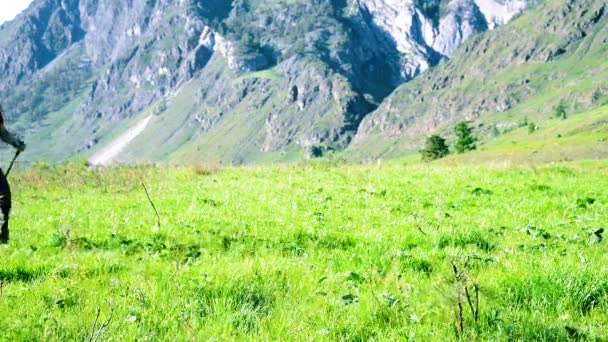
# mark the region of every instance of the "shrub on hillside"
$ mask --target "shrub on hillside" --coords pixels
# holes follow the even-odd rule
[[[593,92],[592,97],[592,103],[596,104],[597,102],[598,104],[602,97],[603,96],[602,91],[601,89],[597,89]]]
[[[556,118],[561,119],[566,119],[567,117],[566,107],[563,101],[558,104],[558,105],[555,109],[555,110],[554,114]]]
[[[498,129],[495,124],[492,129],[492,134],[494,137],[498,137],[501,133],[499,129]]]
[[[449,154],[449,148],[447,144],[445,139],[440,136],[436,135],[431,135],[433,136],[428,137],[425,144],[425,147],[420,151],[423,161],[430,161],[445,157]]]

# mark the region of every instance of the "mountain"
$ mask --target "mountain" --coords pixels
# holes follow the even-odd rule
[[[364,122],[358,141],[365,145],[374,120],[365,119],[399,86],[416,78],[454,55],[458,45],[472,36],[504,24],[528,5],[529,0],[278,0],[264,2],[253,0],[217,0],[203,1],[135,0],[124,3],[108,0],[35,0],[29,8],[14,20],[0,26],[0,95],[13,127],[26,136],[29,159],[62,160],[77,155],[91,156],[96,162],[159,160],[182,162],[200,160],[238,164],[268,161],[288,161],[348,147]],[[371,115],[381,116],[381,108]]]
[[[443,63],[414,81],[399,87],[372,113],[363,119],[353,143],[349,147],[349,153],[359,159],[389,158],[415,152],[421,147],[426,135],[440,133],[450,137],[452,129],[457,121],[470,120],[476,127],[477,133],[489,144],[498,134],[508,134],[519,127],[533,124],[539,127],[555,126],[555,109],[560,105],[570,114],[583,113],[608,104],[608,2],[592,0],[547,0],[501,28],[482,35],[475,35],[461,46],[450,60]],[[579,129],[579,133],[607,126],[608,111],[602,116],[594,116],[596,120]],[[544,135],[535,135],[539,139]]]

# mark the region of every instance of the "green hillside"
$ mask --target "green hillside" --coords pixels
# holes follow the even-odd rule
[[[501,133],[515,129],[525,121],[536,124],[540,129],[541,134],[534,134],[524,140],[537,140],[540,145],[551,134],[542,134],[544,127],[555,127],[555,108],[563,103],[568,119],[608,103],[608,15],[605,1],[576,1],[566,4],[562,1],[547,0],[541,2],[533,9],[501,28],[475,37],[461,46],[454,58],[414,81],[403,86],[387,99],[377,111],[366,117],[353,144],[348,150],[358,159],[367,159],[377,157],[392,157],[414,152],[422,146],[425,134],[440,133],[450,137],[457,121],[468,120],[480,128],[476,131],[488,145],[493,145],[496,129]],[[593,116],[601,126],[606,118],[604,110],[597,110]]]
[[[339,127],[352,126],[341,107],[346,107],[351,114],[366,112],[368,106],[354,90],[345,77],[332,72],[325,64],[313,58],[302,61],[293,60],[291,67],[279,67],[258,72],[239,75],[229,70],[223,58],[213,58],[202,74],[176,91],[174,95],[162,101],[162,110],[157,110],[159,103],[153,104],[142,116],[155,112],[153,120],[143,133],[134,140],[117,159],[129,161],[165,161],[181,163],[190,163],[203,160],[209,163],[237,164],[235,165],[269,162],[291,162],[302,159],[308,153],[301,146],[314,145],[325,139],[330,139],[335,147],[346,145],[346,139]],[[311,91],[317,95],[300,98],[290,95],[294,88],[298,92]],[[294,78],[283,76],[287,72],[293,75],[296,69],[299,74]],[[304,133],[307,138],[296,135],[298,131]]]
[[[524,163],[539,164],[564,161],[596,159],[606,159],[608,155],[608,105],[594,110],[574,115],[565,120],[552,119],[546,120],[538,120],[528,119],[528,126],[524,126],[522,121],[519,127],[502,134],[480,147],[479,151],[461,156],[453,159],[465,164],[484,163],[491,161],[502,162],[509,164],[520,164]],[[536,131],[530,133],[529,124],[536,126]]]

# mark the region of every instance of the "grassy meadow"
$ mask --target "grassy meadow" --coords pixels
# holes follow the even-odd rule
[[[608,246],[601,229],[608,227],[608,161],[567,162],[540,166],[463,166],[447,160],[424,165],[402,161],[368,165],[345,165],[325,160],[295,166],[162,168],[148,166],[89,170],[77,163],[53,166],[41,165],[10,175],[14,195],[10,246],[0,249],[0,340],[215,341],[250,340],[403,340],[422,341],[469,340],[552,341],[608,339]],[[143,188],[143,181],[160,215],[160,224]]]

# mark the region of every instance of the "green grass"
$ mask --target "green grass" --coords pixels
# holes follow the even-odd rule
[[[244,80],[257,79],[262,79],[275,81],[280,80],[283,78],[275,69],[266,69],[268,70],[264,70],[255,72],[247,73],[234,79],[232,82],[234,83],[238,83]]]
[[[107,321],[107,325],[99,334],[103,340],[470,340],[598,340],[608,338],[608,276],[606,242],[592,233],[608,223],[608,163],[604,161],[566,163],[536,167],[453,166],[449,160],[423,165],[400,161],[364,166],[343,165],[335,160],[313,162],[296,166],[214,169],[214,173],[204,176],[189,168],[166,169],[146,167],[88,170],[76,164],[38,167],[11,175],[14,199],[11,246],[0,248],[2,290],[0,300],[0,330],[5,340],[84,340]],[[480,287],[479,320],[475,322],[464,302],[464,334],[456,333],[457,287],[453,278],[451,262],[468,272]],[[140,182],[144,181],[161,217],[160,227]]]

